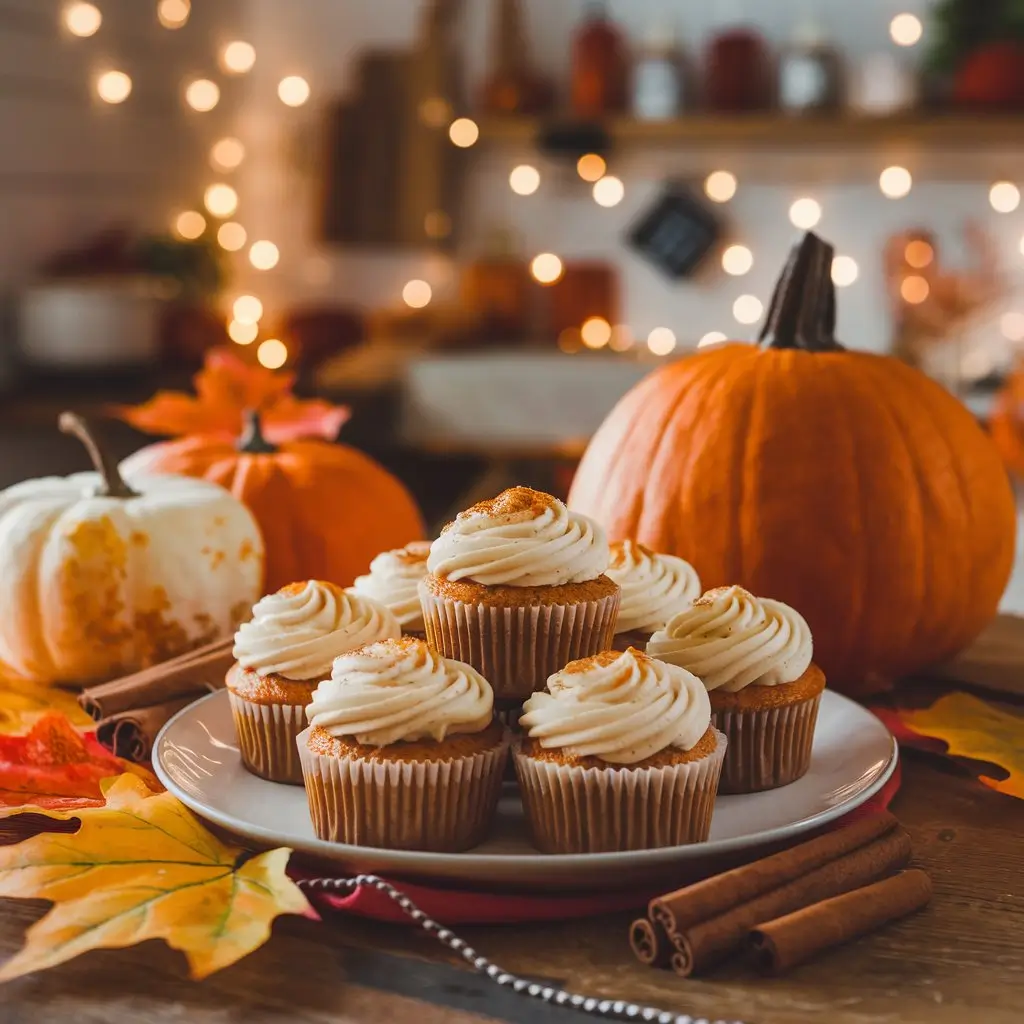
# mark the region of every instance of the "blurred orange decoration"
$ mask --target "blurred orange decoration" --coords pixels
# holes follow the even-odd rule
[[[422,538],[424,527],[417,505],[402,484],[374,460],[354,449],[331,441],[350,414],[347,409],[318,400],[299,400],[292,394],[293,376],[250,366],[229,351],[210,352],[204,368],[195,378],[196,396],[163,391],[141,407],[114,410],[126,422],[146,432],[186,436],[142,448],[123,463],[125,473],[175,473],[208,479],[224,486],[249,507],[260,526],[266,546],[266,593],[298,580],[317,578],[348,587],[377,553]]]
[[[1018,365],[999,392],[990,417],[989,426],[991,435],[1009,472],[1019,478],[1024,479],[1024,366]]]
[[[547,327],[550,336],[555,337],[567,329],[579,328],[585,321],[595,317],[603,319],[613,326],[619,320],[619,284],[616,269],[607,263],[584,261],[566,261],[563,275],[550,289],[551,303]]]

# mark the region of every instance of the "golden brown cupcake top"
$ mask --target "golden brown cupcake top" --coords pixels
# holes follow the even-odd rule
[[[586,582],[601,577],[608,565],[608,551],[604,530],[586,516],[571,511],[556,497],[524,487],[516,487],[460,513],[432,544],[428,564],[429,571],[438,577],[454,581],[470,581],[488,586],[537,587]]]
[[[701,678],[709,690],[737,691],[749,685],[771,686],[793,682],[801,677],[812,662],[813,644],[810,630],[805,620],[796,610],[779,601],[755,597],[738,586],[711,589],[689,607],[672,618],[663,629],[654,634],[647,646],[647,653],[653,657],[687,669]]]
[[[520,724],[530,739],[545,749],[558,749],[578,758],[595,757],[610,764],[638,764],[669,748],[690,749],[697,745],[710,726],[711,712],[707,691],[701,681],[685,670],[652,659],[632,647],[624,653],[608,651],[570,663],[565,669],[549,677],[546,692],[536,692],[525,702]]]
[[[427,573],[427,559],[430,549],[430,542],[413,542],[402,548],[386,551],[377,555],[370,564],[368,573],[355,579],[353,588],[356,592],[373,598],[388,608],[396,617],[404,630],[423,632],[424,628],[422,612],[418,594],[418,584]]]
[[[657,553],[635,541],[627,539],[610,544],[610,561],[607,573],[620,587],[622,591],[616,633],[639,631],[651,633],[661,628],[677,613],[687,607],[701,592],[700,581],[694,568],[682,558]]]

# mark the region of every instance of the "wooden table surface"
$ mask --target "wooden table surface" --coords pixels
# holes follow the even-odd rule
[[[1024,803],[986,789],[957,764],[910,751],[904,761],[902,789],[891,807],[913,835],[915,862],[931,874],[936,895],[928,910],[774,980],[761,977],[744,963],[729,966],[702,980],[686,980],[635,963],[625,940],[629,914],[564,924],[466,928],[459,931],[478,951],[510,970],[591,995],[642,1002],[693,1015],[759,1024],[925,1024],[966,1021],[987,1024],[1019,1024],[1024,1018]],[[591,1017],[536,1003],[501,989],[462,966],[426,936],[398,926],[341,918],[324,925],[290,917],[277,922],[271,942],[248,958],[199,984],[188,981],[182,957],[155,941],[129,950],[93,952],[63,966],[0,987],[0,1021],[4,1024],[172,1024],[220,1024],[237,1021],[247,1024],[371,1024],[408,1021],[418,1024],[476,1024],[496,1020],[526,1024],[580,1024]],[[42,913],[43,904],[0,900],[0,960],[18,948],[24,929]]]

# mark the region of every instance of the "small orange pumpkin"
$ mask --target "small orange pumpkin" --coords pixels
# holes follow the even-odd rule
[[[1008,470],[1015,477],[1024,479],[1024,364],[1015,368],[997,395],[989,420],[990,433]]]
[[[633,537],[653,548],[688,558],[707,587],[738,582],[755,593],[783,600],[804,613],[814,633],[815,655],[832,684],[855,694],[877,689],[887,680],[945,659],[967,645],[994,615],[1012,566],[1016,523],[1015,506],[1005,469],[992,442],[963,405],[934,381],[894,358],[843,349],[834,339],[835,297],[830,275],[833,248],[809,233],[792,254],[775,293],[759,345],[729,344],[713,347],[655,371],[622,398],[593,438],[572,485],[569,506],[604,523],[612,540]]]

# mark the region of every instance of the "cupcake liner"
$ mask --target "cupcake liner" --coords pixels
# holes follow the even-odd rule
[[[541,852],[560,854],[628,851],[703,842],[708,836],[721,768],[726,752],[727,739],[716,731],[716,750],[700,760],[662,767],[628,768],[601,768],[564,765],[534,758],[517,749],[515,762],[525,813],[535,845]]]
[[[250,772],[269,781],[298,785],[303,784],[302,769],[296,751],[296,736],[307,727],[304,705],[259,704],[241,697],[229,690],[229,697],[243,763]]]
[[[459,852],[477,845],[485,838],[499,797],[508,748],[507,740],[490,750],[454,759],[426,761],[376,761],[319,754],[307,749],[307,729],[296,739],[314,830],[318,838],[339,843],[394,849]]]
[[[444,656],[466,662],[478,670],[491,684],[496,700],[526,699],[533,691],[543,689],[549,676],[573,660],[594,655],[609,648],[619,604],[618,591],[600,599],[567,604],[502,607],[466,603],[434,594],[421,584],[420,593],[426,628],[427,642]]]
[[[814,731],[821,696],[819,692],[812,697],[792,704],[760,710],[716,710],[712,707],[712,723],[727,736],[728,746],[719,789],[723,794],[749,793],[781,787],[803,776],[809,768]]]
[[[650,631],[634,630],[614,634],[611,649],[623,652],[632,647],[642,652],[646,651],[646,646],[652,635]]]

